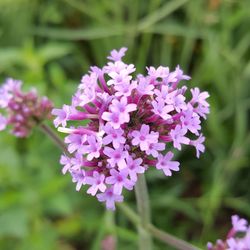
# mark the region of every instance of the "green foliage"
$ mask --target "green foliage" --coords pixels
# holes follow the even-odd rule
[[[195,158],[195,152],[187,149],[178,155],[183,170],[170,178],[165,177],[158,171],[152,170],[147,174],[154,224],[160,228],[203,247],[208,240],[212,241],[225,236],[230,223],[230,216],[235,213],[250,218],[250,173],[249,169],[250,143],[249,120],[250,96],[250,32],[250,2],[246,0],[205,0],[119,0],[115,1],[103,0],[32,0],[0,0],[0,72],[2,80],[8,76],[23,80],[26,88],[36,86],[42,94],[46,94],[59,106],[70,101],[70,97],[81,77],[92,64],[103,65],[108,52],[112,49],[127,46],[129,49],[126,61],[136,64],[139,71],[143,71],[146,65],[168,65],[173,69],[178,63],[192,78],[190,86],[198,86],[203,90],[208,90],[210,94],[211,111],[208,120],[204,122],[207,151],[199,160]],[[0,248],[6,250],[52,250],[101,249],[101,243],[108,234],[118,239],[118,249],[136,249],[136,230],[119,210],[114,214],[106,213],[101,204],[83,191],[76,193],[69,176],[62,176],[58,160],[61,152],[50,141],[45,139],[40,131],[36,130],[29,139],[21,140],[2,132],[0,136]],[[128,193],[125,198],[131,207],[135,208],[134,194]],[[171,249],[157,242],[157,249]]]

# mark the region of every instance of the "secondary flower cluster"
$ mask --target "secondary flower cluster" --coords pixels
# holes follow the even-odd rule
[[[234,215],[233,217],[232,215],[232,227],[230,231],[228,233],[227,237],[225,241],[219,240],[218,239],[215,245],[211,244],[213,243],[208,243],[207,245],[207,249],[210,250],[250,250],[250,227],[245,219],[239,218],[239,216],[238,215]]]
[[[7,125],[13,126],[11,132],[18,137],[25,137],[29,135],[33,127],[42,121],[50,117],[51,115],[51,111],[53,106],[51,101],[46,97],[39,98],[35,89],[30,90],[29,92],[25,93],[21,90],[22,82],[18,80],[16,80],[9,78],[0,88],[0,130],[4,130]]]
[[[126,64],[122,60],[127,48],[122,48],[118,51],[114,49],[108,57],[109,61],[103,68],[91,67],[89,74],[84,75],[70,105],[63,105],[62,109],[53,109],[52,114],[56,116],[54,123],[58,130],[69,134],[65,139],[71,157],[62,154],[60,162],[64,166],[62,170],[64,174],[69,171],[76,185],[78,192],[82,185],[89,185],[87,193],[97,197],[100,202],[105,202],[108,209],[115,210],[115,202],[123,201],[122,189],[132,190],[137,180],[137,175],[145,172],[150,166],[163,171],[165,175],[171,176],[173,171],[179,171],[179,162],[173,160],[174,155],[171,150],[172,146],[180,151],[183,144],[190,145],[195,148],[197,157],[205,150],[203,143],[206,138],[200,133],[201,125],[201,118],[205,118],[209,111],[209,105],[206,100],[210,95],[206,92],[202,92],[197,88],[191,89],[191,99],[187,101],[185,95],[187,90],[186,86],[178,87],[180,80],[190,80],[189,76],[185,75],[178,65],[172,73],[168,67],[148,67],[146,75],[139,74],[135,78],[131,75],[136,70],[133,64]],[[70,121],[79,121],[74,124]]]

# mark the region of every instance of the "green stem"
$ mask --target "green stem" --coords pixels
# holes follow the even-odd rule
[[[47,125],[45,124],[40,124],[40,128],[44,134],[48,135],[57,146],[64,151],[65,154],[69,156],[69,154],[66,146],[62,139]]]
[[[176,237],[157,228],[153,225],[152,224],[148,224],[147,226],[146,224],[145,230],[149,233],[155,238],[165,243],[169,246],[171,246],[179,250],[201,250],[201,249],[191,244]],[[118,203],[117,205],[123,212],[132,223],[136,226],[140,223],[140,219],[138,215],[130,208],[123,202],[124,203]]]
[[[135,188],[135,190],[137,205],[140,221],[139,225],[137,225],[138,229],[139,237],[139,250],[151,250],[153,246],[151,235],[145,230],[148,224],[150,224],[151,218],[149,200],[149,198],[146,184],[145,175],[139,175],[138,178]]]
[[[168,244],[169,245],[174,247],[179,250],[200,250],[200,249],[187,242],[180,239],[172,235],[162,231],[154,226],[155,225],[150,224],[147,228],[148,232],[149,232],[156,238]]]

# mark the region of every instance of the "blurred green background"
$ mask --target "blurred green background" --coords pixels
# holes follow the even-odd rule
[[[23,80],[26,89],[35,85],[43,95],[49,96],[58,108],[64,103],[70,103],[70,99],[83,75],[90,65],[103,66],[110,50],[124,46],[129,48],[125,61],[136,64],[138,71],[144,72],[147,65],[165,65],[173,69],[178,63],[192,78],[188,87],[196,86],[210,93],[211,112],[207,121],[203,122],[207,149],[200,159],[196,159],[194,150],[186,148],[177,157],[181,164],[182,171],[167,179],[160,171],[148,171],[147,176],[154,224],[158,227],[195,244],[204,249],[207,241],[223,238],[230,227],[230,216],[236,213],[246,218],[250,218],[250,171],[249,167],[250,149],[249,111],[250,103],[250,0],[244,0],[81,0],[0,0],[0,77],[2,81],[8,76]],[[98,250],[107,235],[112,235],[118,239],[117,249],[137,249],[136,243],[137,239],[136,229],[118,208],[116,214],[106,212],[103,206],[83,191],[77,193],[69,175],[63,176],[58,162],[61,151],[37,129],[29,139],[17,139],[5,132],[0,133],[0,250]],[[132,192],[126,194],[125,201],[135,210],[135,198]],[[172,249],[155,240],[156,244],[155,249]]]

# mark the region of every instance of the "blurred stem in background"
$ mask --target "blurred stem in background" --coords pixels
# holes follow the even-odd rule
[[[149,223],[150,224],[145,225],[144,231],[145,230],[146,231],[155,238],[165,243],[169,246],[171,246],[179,250],[201,250],[201,249],[191,244],[176,237],[157,228],[153,225]],[[131,209],[127,206],[125,202],[121,203],[116,204],[123,212],[132,223],[136,226],[141,223],[140,220],[139,216]]]
[[[51,138],[54,143],[61,149],[62,149],[65,154],[68,155],[69,155],[67,148],[65,144],[61,138],[47,125],[46,124],[42,124],[41,123],[40,128],[44,134]]]
[[[151,220],[151,215],[150,208],[148,191],[146,183],[145,175],[143,174],[142,174],[138,176],[138,179],[135,188],[136,199],[138,211],[140,218],[140,222],[138,226],[139,242],[139,248],[137,249],[144,250],[152,250],[153,248],[153,244],[151,236],[145,229],[148,224],[150,224]]]

